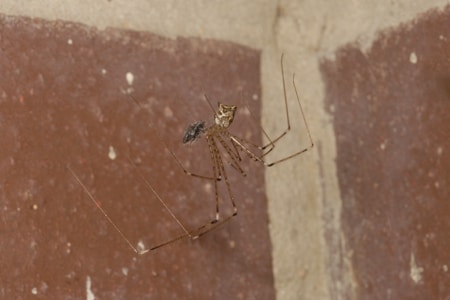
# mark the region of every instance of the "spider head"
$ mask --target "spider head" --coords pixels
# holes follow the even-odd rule
[[[234,119],[235,111],[236,113],[237,106],[232,105],[228,105],[219,103],[218,105],[218,109],[215,115],[215,123],[221,127],[226,128],[230,126]]]

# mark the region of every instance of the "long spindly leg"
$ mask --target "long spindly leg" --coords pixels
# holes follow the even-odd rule
[[[158,138],[160,141],[171,155],[186,175],[199,178],[201,179],[214,180],[218,181],[221,180],[220,176],[218,177],[213,177],[206,175],[201,175],[190,171],[186,168],[185,168],[180,160],[175,154],[168,146],[164,140],[161,136],[158,131],[154,131],[158,136]],[[145,110],[143,106],[131,95],[128,96],[139,106],[141,110]],[[150,122],[147,126],[152,127],[151,123]]]
[[[109,216],[105,210],[99,205],[92,194],[69,165],[67,168],[71,174],[82,188],[88,197],[117,232],[120,236],[137,255],[142,255],[185,238],[195,239],[223,223],[236,214],[228,217],[220,222],[211,221],[193,230],[189,231],[175,215],[162,199],[153,187],[139,171],[134,162],[129,158],[130,163],[137,169],[139,175],[149,189],[156,197],[182,229],[183,229],[184,233],[176,236],[175,237],[150,247],[146,249],[142,249],[133,245],[123,232]],[[216,195],[218,196],[216,186]]]
[[[269,167],[282,162],[299,155],[313,148],[314,144],[311,135],[310,131],[299,96],[298,90],[295,83],[295,72],[292,77],[292,84],[294,88],[297,103],[300,110],[302,119],[307,132],[310,144],[306,147],[285,157],[276,160],[272,162],[268,162],[264,161],[264,164]],[[281,55],[281,65],[283,88],[283,93],[285,105],[286,114],[287,122],[287,128],[281,135],[271,141],[275,143],[285,136],[290,129],[291,129],[289,112],[287,100],[286,87],[285,80],[283,59],[284,55]],[[266,155],[271,151],[265,152],[262,156]]]
[[[263,151],[262,157],[266,155],[272,151],[275,147],[276,142],[281,139],[291,130],[290,117],[288,109],[288,105],[286,92],[286,88],[284,70],[284,54],[282,54],[280,62],[281,68],[283,88],[284,102],[286,117],[287,126],[285,130],[275,138],[271,138],[267,133],[261,125],[260,128],[264,136],[268,141],[268,143],[263,145],[259,145],[246,141],[246,144],[248,144],[255,148],[259,149],[259,150]],[[214,111],[211,103],[205,94],[205,98],[213,111]],[[252,115],[250,111],[249,112],[251,117],[257,124],[258,122]],[[241,141],[244,139],[240,139]],[[238,139],[240,138],[235,137]]]
[[[225,183],[227,187],[227,190],[233,206],[234,212],[233,214],[220,221],[218,182],[222,180],[222,174],[226,174],[220,152],[213,138],[208,140],[208,145],[211,158],[213,172],[213,176],[207,176],[194,173],[186,169],[175,154],[167,145],[158,132],[156,132],[160,141],[171,155],[186,175],[202,179],[212,180],[214,184],[216,207],[216,214],[215,219],[200,226],[193,230],[188,230],[175,215],[162,199],[151,185],[139,171],[139,175],[148,187],[170,214],[183,230],[185,233],[174,238],[159,244],[150,248],[143,253],[151,251],[185,238],[195,239],[219,226],[230,219],[237,214],[237,210],[228,180],[227,178]],[[114,227],[133,249],[136,253],[136,248],[132,246],[130,242],[125,237],[116,225],[110,220]],[[139,169],[134,162],[129,158],[128,158],[131,164],[137,169]],[[235,164],[242,174],[244,174],[237,161]],[[142,108],[142,107],[138,101],[132,97],[133,100]],[[235,151],[237,156],[239,156],[237,149]],[[238,160],[240,161],[240,156]]]
[[[264,152],[262,156],[264,156],[271,152],[275,147],[276,142],[283,138],[291,129],[290,117],[289,112],[287,99],[284,67],[284,54],[282,54],[280,62],[281,67],[282,83],[283,87],[284,103],[286,115],[286,121],[287,125],[285,130],[275,138],[271,138],[267,133],[261,125],[260,128],[264,136],[268,141],[268,143],[263,145],[257,145],[253,143],[246,141],[246,143]],[[255,120],[254,118],[255,122],[258,122]]]
[[[213,177],[220,177],[221,175],[221,170],[219,164],[220,158],[220,154],[216,144],[213,137],[211,136],[206,136],[206,139],[208,144],[208,148],[210,153],[211,161],[212,165]],[[215,219],[211,222],[212,224],[218,222],[219,218],[220,218],[219,205],[218,183],[218,181],[214,181],[215,202],[216,206],[216,210]]]
[[[150,247],[146,249],[142,249],[139,247],[135,247],[122,231],[116,224],[109,216],[106,212],[97,202],[92,194],[87,188],[75,172],[68,165],[67,167],[68,169],[77,182],[79,183],[88,197],[95,205],[100,211],[107,220],[113,227],[118,233],[121,237],[135,253],[141,255],[177,241],[188,237],[193,238],[192,234],[187,229],[181,222],[174,214],[151,185],[140,172],[137,172],[146,185],[152,192],[166,209],[172,217],[184,231],[184,233],[166,241]],[[129,159],[130,161],[135,167],[137,170],[137,166]]]
[[[229,198],[233,208],[233,213],[221,219],[219,200],[219,180],[214,180],[214,189],[216,208],[216,214],[214,219],[203,224],[195,229],[190,231],[186,234],[174,238],[164,243],[158,245],[149,249],[150,251],[161,247],[189,236],[192,239],[196,239],[205,234],[217,228],[227,222],[235,216],[236,216],[238,211],[224,165],[220,151],[214,137],[208,137],[207,140],[211,159],[214,178],[220,177],[224,179],[223,181],[226,187]],[[225,148],[227,152],[231,151],[229,147]],[[241,171],[241,166],[237,165]]]
[[[242,176],[246,177],[246,174],[240,165],[240,163],[242,159],[239,153],[239,148],[233,143],[231,143],[232,147],[232,148],[226,143],[223,137],[225,137],[229,139],[229,134],[228,132],[224,132],[222,133],[217,135],[216,137],[224,150],[228,153],[228,155],[231,160],[230,165],[235,169],[240,172]]]
[[[211,158],[212,166],[214,176],[223,176],[223,181],[226,186],[227,193],[233,208],[233,213],[229,215],[222,219],[220,214],[219,197],[219,181],[214,181],[214,189],[216,208],[216,214],[214,219],[203,224],[196,229],[191,231],[190,233],[193,239],[197,238],[220,226],[229,220],[233,217],[237,215],[237,208],[228,178],[220,151],[216,142],[215,138],[218,138],[218,135],[210,136],[206,138],[208,142],[209,150]]]
[[[292,79],[292,83],[294,88],[295,93],[297,102],[299,106],[303,122],[307,132],[309,141],[310,142],[308,146],[301,150],[293,153],[285,157],[281,158],[269,163],[270,162],[265,162],[263,163],[269,167],[273,166],[276,164],[283,162],[299,155],[312,149],[314,145],[313,139],[312,139],[309,127],[305,117],[303,108],[301,104],[300,99],[297,88],[295,82],[295,74],[294,74]],[[286,99],[286,93],[284,90],[284,96]],[[283,86],[284,84],[284,75],[283,77]]]
[[[295,82],[295,74],[293,75],[292,82],[294,89],[298,106],[300,110],[302,119],[307,132],[308,137],[310,144],[306,147],[300,150],[271,162],[266,161],[264,157],[274,149],[277,142],[281,140],[291,129],[289,110],[288,108],[284,73],[283,62],[283,57],[282,55],[281,62],[283,85],[284,98],[286,113],[287,125],[287,129],[274,139],[270,139],[263,129],[263,134],[269,139],[270,143],[264,146],[259,146],[228,132],[225,133],[231,141],[234,146],[247,154],[250,158],[263,164],[268,167],[274,166],[274,165],[285,161],[302,154],[303,153],[310,150],[314,145],[308,124],[305,117],[303,109]],[[254,152],[251,148],[262,150],[264,152],[259,155]],[[264,151],[268,146],[268,150]]]
[[[230,184],[228,180],[228,178],[220,152],[216,144],[215,144],[217,160],[217,165],[220,171],[220,172],[223,176],[227,191],[228,195],[228,196],[233,207],[233,216],[237,215],[237,206],[236,206],[233,194],[231,190]],[[231,157],[233,157],[233,152],[223,140],[221,136],[217,135],[216,137],[229,155]],[[241,171],[241,174],[245,175],[245,174],[239,164],[240,158],[239,156],[233,159],[236,168]],[[218,194],[217,191],[216,194]],[[218,195],[215,196],[218,197]]]
[[[212,176],[201,175],[190,171],[185,168],[182,163],[172,150],[171,151],[167,145],[166,145],[164,141],[162,141],[162,142],[167,150],[172,156],[176,162],[180,167],[186,175],[203,179],[211,180],[216,181],[220,181],[221,179],[220,172],[216,177],[216,173]]]
[[[270,146],[269,150],[266,151],[263,156],[264,156],[271,152],[275,147],[275,143],[284,137],[291,129],[291,125],[288,105],[286,89],[286,85],[284,67],[284,54],[282,54],[280,63],[281,67],[282,82],[283,88],[283,94],[285,109],[287,126],[285,130],[279,135],[276,138],[270,139],[268,135],[265,131],[266,130],[262,129],[264,136],[269,139],[269,143],[264,146],[262,146],[262,150],[266,149]],[[301,109],[301,106],[300,101],[297,93],[297,99]],[[295,89],[296,89],[294,80],[295,74],[293,76],[293,84]],[[303,111],[302,109],[302,116],[304,119]]]
[[[213,177],[206,177],[206,179],[213,179],[221,177],[223,175],[229,197],[233,206],[234,213],[221,220],[220,219],[219,192],[219,188],[218,186],[219,180],[213,180],[214,184],[214,188],[216,208],[216,213],[214,219],[205,223],[193,230],[188,231],[174,215],[173,216],[185,232],[185,233],[167,241],[159,244],[150,248],[148,251],[151,251],[187,237],[188,238],[195,239],[201,236],[223,224],[237,214],[237,208],[234,201],[234,197],[231,190],[220,152],[213,137],[206,137],[211,158]],[[142,174],[139,174],[146,183],[149,188],[157,195],[156,191],[151,186],[149,182],[144,178]],[[171,210],[165,204],[159,196],[158,198],[172,215]],[[205,178],[204,176],[194,176],[196,177]]]
[[[70,167],[71,166],[67,166],[68,169],[77,182],[78,182],[83,189],[86,194],[89,198],[96,206],[107,220],[119,234],[123,240],[127,243],[129,247],[133,249],[134,252],[140,255],[147,253],[150,250],[146,249],[141,249],[137,247],[134,246],[121,230],[113,221],[106,212],[97,202],[92,194],[77,175]]]
[[[228,182],[219,150],[213,138],[206,137],[211,158],[213,177],[198,175],[190,172],[185,169],[174,153],[167,148],[177,162],[187,175],[199,178],[211,180],[213,181],[215,194],[216,210],[215,218],[211,221],[205,223],[193,230],[188,230],[183,226],[179,220],[161,198],[142,174],[138,173],[142,179],[151,190],[157,196],[160,201],[172,216],[183,229],[185,233],[167,241],[152,247],[149,251],[162,247],[171,243],[188,237],[192,239],[195,239],[216,227],[225,221],[219,222],[220,217],[219,204],[218,183],[224,173],[229,192],[231,192],[229,188]],[[234,208],[235,206],[233,196],[230,194]],[[130,161],[137,169],[137,166],[130,160]]]

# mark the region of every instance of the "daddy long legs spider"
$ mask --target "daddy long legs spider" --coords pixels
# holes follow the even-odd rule
[[[291,131],[291,122],[288,105],[283,59],[282,55],[281,60],[281,67],[284,101],[286,117],[286,129],[272,140],[263,129],[263,134],[268,141],[265,145],[258,145],[248,141],[230,132],[229,128],[233,123],[238,106],[219,103],[216,112],[205,94],[207,101],[214,113],[214,121],[211,125],[207,126],[205,121],[197,121],[188,126],[182,138],[182,144],[193,143],[200,139],[204,139],[207,143],[211,164],[212,175],[202,175],[189,171],[165,143],[162,137],[159,137],[173,158],[187,176],[211,181],[214,189],[215,205],[215,217],[194,229],[188,229],[172,211],[148,180],[140,172],[139,175],[151,191],[168,212],[182,230],[182,234],[148,248],[133,245],[127,237],[99,204],[74,171],[68,166],[69,171],[107,220],[136,254],[144,254],[184,238],[195,239],[225,223],[238,214],[238,210],[235,199],[225,166],[225,162],[242,175],[246,176],[245,170],[241,166],[241,162],[244,156],[267,167],[271,167],[275,165],[289,160],[310,150],[314,145],[295,83],[295,73],[292,77],[292,83],[300,114],[308,136],[309,142],[307,146],[285,156],[269,162],[265,157],[276,148],[276,144]],[[219,201],[219,184],[224,186],[226,197],[232,205],[233,212],[225,217],[221,216]],[[138,168],[130,157],[129,161],[137,170]],[[142,108],[134,98],[132,99]]]

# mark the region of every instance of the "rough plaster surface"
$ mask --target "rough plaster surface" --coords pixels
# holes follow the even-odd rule
[[[269,128],[273,121],[270,115],[274,110],[272,100],[279,96],[281,87],[279,80],[274,80],[273,75],[279,67],[275,59],[282,51],[291,61],[288,70],[297,74],[296,78],[313,136],[317,145],[312,154],[306,154],[295,164],[280,167],[266,172],[267,194],[268,192],[273,245],[274,269],[278,299],[346,299],[356,297],[354,293],[355,285],[344,238],[339,220],[341,208],[340,194],[336,175],[337,171],[334,160],[336,156],[335,139],[330,117],[323,109],[323,83],[318,67],[320,61],[324,56],[330,57],[336,48],[350,42],[359,41],[362,48],[368,48],[378,31],[412,19],[419,14],[431,8],[444,6],[448,1],[417,1],[413,4],[409,1],[383,1],[379,2],[359,1],[301,1],[282,1],[279,5],[274,23],[274,40],[263,52],[263,89],[264,101],[263,116],[263,126]],[[332,282],[331,271],[338,263],[342,263],[342,282],[337,285]],[[328,235],[328,240],[324,241],[325,231],[335,234]],[[292,234],[298,230],[300,234]]]
[[[368,47],[379,30],[404,22],[429,9],[442,7],[449,2],[444,0],[424,1],[359,1],[355,0],[339,1],[266,1],[252,2],[235,0],[220,4],[207,1],[180,2],[176,1],[155,2],[141,1],[116,1],[96,3],[89,1],[73,1],[63,5],[55,5],[55,1],[32,1],[22,2],[7,0],[0,3],[0,13],[36,16],[52,19],[66,19],[100,27],[111,26],[150,31],[172,37],[179,35],[230,40],[263,50],[262,65],[263,99],[263,125],[269,133],[278,132],[285,124],[277,120],[283,119],[282,111],[274,108],[277,99],[282,98],[279,59],[282,52],[286,54],[287,73],[296,72],[296,81],[302,96],[302,100],[316,145],[313,151],[294,161],[268,170],[266,178],[273,247],[275,280],[279,299],[339,299],[340,295],[330,295],[327,266],[334,258],[335,253],[327,253],[323,233],[325,225],[335,231],[341,252],[345,253],[345,241],[340,239],[340,226],[339,222],[340,204],[334,159],[336,155],[335,141],[329,115],[325,112],[323,100],[324,96],[322,79],[318,69],[319,61],[323,56],[333,57],[333,51],[340,46],[349,42],[359,41],[362,48]],[[343,274],[349,281],[347,289],[351,289],[351,269],[348,265],[348,274]],[[333,223],[323,224],[324,213],[329,216]],[[324,199],[334,199],[327,207],[323,207]],[[293,135],[305,134],[299,127]]]
[[[449,175],[447,171],[450,166],[449,156],[444,154],[450,147],[450,139],[448,117],[450,113],[450,62],[447,58],[450,51],[450,31],[448,25],[450,5],[443,10],[433,9],[418,18],[382,32],[366,52],[353,43],[337,50],[335,61],[323,60],[320,67],[326,86],[326,103],[333,120],[338,152],[336,159],[342,206],[341,227],[345,237],[346,253],[350,255],[356,286],[357,299],[446,299],[450,292],[450,278],[447,273],[450,232]],[[337,259],[330,263],[333,284],[340,283],[342,278]],[[325,232],[327,242],[332,241],[336,235]]]
[[[125,0],[101,1],[92,2],[87,0],[79,1],[69,1],[62,5],[55,5],[55,1],[29,1],[25,2],[11,1],[3,1],[0,5],[0,12],[7,14],[16,14],[40,17],[51,20],[60,19],[78,22],[101,28],[110,27],[147,31],[173,38],[177,36],[192,36],[206,38],[222,39],[236,42],[256,48],[262,48],[266,41],[264,37],[271,29],[272,22],[268,22],[273,16],[276,5],[274,1],[246,1],[236,0],[220,2],[199,0],[191,1],[148,1],[142,0],[129,2]]]

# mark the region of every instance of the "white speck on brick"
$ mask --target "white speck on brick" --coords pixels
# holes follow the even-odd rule
[[[86,281],[86,300],[95,300],[95,296],[91,289],[91,280],[90,276],[87,276]]]
[[[134,80],[134,76],[131,72],[127,72],[126,75],[126,79],[128,84],[131,85],[132,85]]]
[[[109,149],[108,156],[111,160],[115,160],[117,156],[117,155],[114,148],[112,147],[114,146],[109,146]]]
[[[418,60],[417,55],[416,56],[415,52],[411,52],[410,55],[409,59],[412,64],[416,64]]]
[[[410,264],[410,276],[413,281],[417,284],[418,283],[422,280],[422,272],[425,270],[421,267],[417,266],[414,255],[415,254],[411,253]]]

